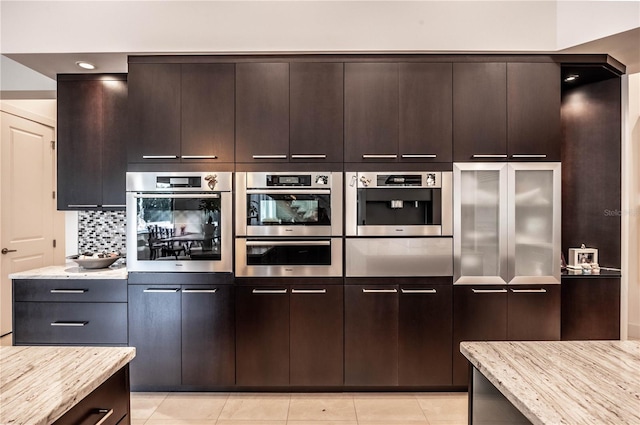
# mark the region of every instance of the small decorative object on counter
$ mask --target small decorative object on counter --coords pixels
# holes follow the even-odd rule
[[[592,248],[586,248],[583,243],[580,248],[569,248],[569,266],[579,266],[584,264],[593,265],[593,264],[598,265],[598,249]]]

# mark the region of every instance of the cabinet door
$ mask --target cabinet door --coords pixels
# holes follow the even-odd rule
[[[453,151],[454,161],[480,161],[507,160],[507,126],[506,63],[453,63]]]
[[[552,161],[560,161],[561,135],[560,105],[561,101],[561,84],[560,65],[555,63],[508,63],[507,68],[507,93],[508,117],[507,121],[508,141],[508,153],[510,159],[521,161],[535,160]]]
[[[58,110],[57,114],[58,124],[58,196],[57,204],[59,210],[96,207],[102,203],[102,143],[103,117],[102,84],[98,81],[58,81]]]
[[[130,142],[128,146],[128,156],[129,162],[140,162],[158,160],[169,160],[178,158],[180,154],[180,127],[181,105],[180,100],[181,64],[148,64],[130,63],[129,68],[128,80],[129,86],[129,110]]]
[[[376,286],[354,285],[348,285],[344,287],[345,295],[345,386],[394,386],[398,384],[398,315],[399,307],[397,285],[380,285]]]
[[[444,386],[451,385],[452,375],[452,285],[431,285],[426,281],[424,285],[400,285],[399,310],[398,383],[402,386]]]
[[[288,288],[284,287],[273,288],[240,286],[236,288],[236,381],[239,386],[285,386],[289,384],[289,303]]]
[[[316,285],[306,284],[304,285],[292,285],[290,300],[290,384],[296,386],[342,386],[343,379],[343,285]]]
[[[453,352],[453,386],[468,386],[468,372],[469,364],[467,360],[460,352],[460,341],[501,341],[507,339],[507,290],[504,286],[482,285],[459,285],[454,287]]]
[[[396,161],[398,152],[398,130],[399,126],[398,115],[399,108],[398,93],[398,63],[345,63],[345,162],[382,161]]]
[[[290,63],[290,146],[291,160],[308,162],[312,161],[343,162],[343,100],[344,72],[342,63],[294,63]]]
[[[592,277],[568,277],[562,279],[561,329],[562,340],[616,340],[620,338],[620,298],[621,294],[620,277]]]
[[[289,154],[289,63],[238,63],[236,67],[236,162],[273,161],[285,161]]]
[[[408,161],[431,162],[452,162],[452,63],[401,63],[399,67],[399,152],[401,160]]]
[[[102,150],[102,203],[103,208],[125,207],[127,159],[127,145],[129,141],[127,132],[128,128],[128,87],[126,79],[121,80],[107,80],[101,81],[103,88],[103,127]]]
[[[130,374],[131,386],[133,390],[139,390],[179,386],[181,382],[181,299],[180,286],[174,286],[129,285],[129,302],[128,306],[129,328],[129,345],[136,348],[136,357],[130,364]]]
[[[220,162],[234,162],[235,117],[235,64],[183,64],[181,78],[181,157],[186,160],[193,160],[214,159]]]
[[[507,338],[511,340],[560,340],[560,285],[515,285],[509,288],[508,297],[508,315]]]
[[[200,285],[196,286],[182,286],[182,385],[197,386],[232,386],[235,382],[235,342],[234,287],[230,285],[222,285],[212,286]]]

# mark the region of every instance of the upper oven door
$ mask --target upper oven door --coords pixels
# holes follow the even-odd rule
[[[312,187],[287,187],[247,188],[247,173],[238,173],[237,178],[238,191],[236,201],[236,232],[238,236],[300,236],[304,237],[321,236],[342,236],[342,223],[341,192],[342,180],[340,175],[333,175],[331,179],[332,185],[324,188]]]

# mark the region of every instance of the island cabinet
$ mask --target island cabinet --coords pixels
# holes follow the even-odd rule
[[[533,285],[525,284],[519,285],[454,285],[453,318],[453,386],[464,386],[468,385],[468,362],[460,352],[460,342],[465,341],[548,340],[560,340],[560,285],[554,284]]]
[[[235,73],[235,65],[227,63],[182,63],[129,63],[129,84],[130,88],[129,107],[130,137],[131,142],[128,146],[128,163],[161,162],[181,162],[188,163],[196,161],[232,163],[234,159]]]
[[[561,95],[560,67],[557,63],[495,62],[478,63],[477,62],[453,63],[453,151],[454,161],[560,161],[561,133],[560,110]]]
[[[136,358],[131,364],[131,385],[134,390],[190,389],[225,388],[235,385],[234,369],[235,365],[234,288],[229,282],[230,278],[189,275],[186,279],[191,283],[186,283],[184,279],[176,278],[174,285],[162,278],[155,280],[160,283],[151,284],[149,278],[133,276],[133,284],[130,273],[129,296],[129,345],[136,347]]]
[[[341,163],[343,159],[343,64],[339,62],[332,63],[314,62],[277,63],[240,63],[236,65],[236,133],[236,162],[312,162],[322,163],[326,162]]]
[[[346,63],[345,68],[345,162],[451,162],[452,156],[452,63]]]
[[[245,387],[340,387],[343,383],[343,297],[341,279],[295,279],[296,283],[288,283],[281,280],[267,283],[242,278],[237,288],[236,305],[236,371],[237,385]]]
[[[451,346],[452,324],[451,304],[452,290],[450,278],[399,279],[350,278],[345,286],[345,385],[353,387],[374,386],[429,387],[451,385]]]
[[[57,79],[57,147],[58,151],[57,199],[57,210],[121,209],[125,207],[125,186],[127,131],[127,76],[123,74],[104,75],[100,74],[58,74]]]

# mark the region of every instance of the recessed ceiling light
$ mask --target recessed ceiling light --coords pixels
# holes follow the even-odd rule
[[[575,74],[569,74],[564,80],[564,82],[569,82],[574,81],[579,78],[579,75]]]
[[[77,60],[76,65],[84,69],[91,70],[92,70],[96,68],[96,66],[88,62],[82,61],[78,61]]]

